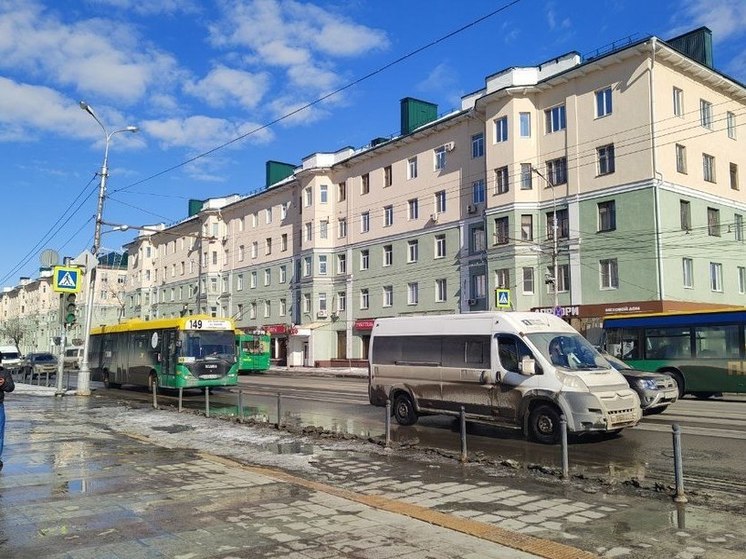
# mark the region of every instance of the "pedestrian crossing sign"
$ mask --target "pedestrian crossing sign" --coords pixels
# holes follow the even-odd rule
[[[511,308],[510,295],[510,289],[495,289],[495,304],[496,308]]]
[[[52,287],[53,291],[61,293],[76,293],[80,291],[82,287],[82,273],[80,268],[67,266],[55,266],[53,269],[53,283]]]

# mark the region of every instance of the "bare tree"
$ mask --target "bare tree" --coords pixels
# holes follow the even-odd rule
[[[5,321],[0,327],[0,336],[11,340],[20,354],[20,343],[25,337],[27,332],[25,327],[18,318],[13,318]]]

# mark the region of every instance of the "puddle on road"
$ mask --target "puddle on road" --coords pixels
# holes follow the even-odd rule
[[[169,425],[167,426],[153,426],[152,429],[156,431],[161,431],[173,434],[178,433],[194,430],[191,426],[185,425]]]

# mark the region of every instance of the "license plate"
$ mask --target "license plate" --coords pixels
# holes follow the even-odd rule
[[[634,415],[631,413],[626,413],[624,414],[615,414],[611,415],[612,424],[626,423],[634,421]]]
[[[220,375],[214,374],[205,374],[207,375],[202,375],[198,378],[203,379],[208,379],[206,380],[212,379],[216,379],[220,377]]]

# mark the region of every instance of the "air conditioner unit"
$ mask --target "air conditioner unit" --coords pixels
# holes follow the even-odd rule
[[[467,207],[467,212],[470,214],[476,214],[478,209],[477,206],[473,204],[469,204]]]
[[[444,147],[447,152],[450,152],[454,150],[455,148],[455,142],[449,142],[445,144]]]
[[[439,218],[439,214],[436,212],[437,213],[432,213],[430,216],[431,221],[436,222],[437,222]]]
[[[317,318],[327,318],[328,314],[326,310],[321,310],[317,312]]]
[[[477,300],[475,299],[468,299],[467,304],[470,306],[474,306],[477,304]]]

